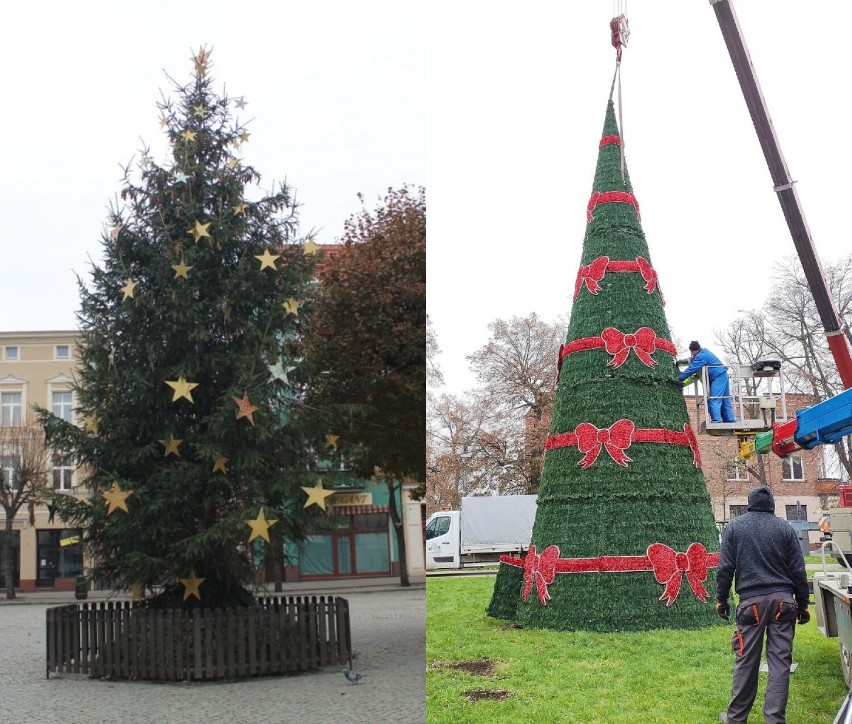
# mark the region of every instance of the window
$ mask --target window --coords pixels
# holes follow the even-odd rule
[[[801,456],[791,456],[782,460],[783,480],[788,481],[800,481],[805,479],[804,476],[803,465]]]
[[[727,463],[726,479],[730,481],[747,481],[749,478],[749,473],[746,467],[745,462],[738,457],[735,457]]]
[[[747,505],[730,505],[729,508],[730,512],[729,516],[731,520],[732,519],[747,512]]]
[[[449,531],[451,519],[449,516],[442,516],[433,519],[429,522],[426,528],[426,539],[429,540],[444,535]]]
[[[807,506],[798,503],[794,505],[785,505],[785,511],[786,517],[788,521],[798,521],[807,522]]]
[[[4,352],[4,357],[6,361],[17,361],[19,358],[19,351],[17,346],[6,346]]]
[[[70,349],[69,345],[57,345],[55,348],[55,359],[70,359]]]
[[[62,456],[58,454],[53,454],[51,462],[53,489],[61,491],[69,491],[73,488],[75,467],[71,458]]]
[[[0,456],[0,471],[2,471],[4,488],[7,488],[12,491],[17,490],[17,477],[16,473],[17,463],[15,456]]]
[[[73,422],[72,417],[72,391],[54,391],[52,394],[52,411],[54,415],[68,422]]]
[[[0,425],[5,427],[21,425],[21,392],[2,392],[0,395]]]

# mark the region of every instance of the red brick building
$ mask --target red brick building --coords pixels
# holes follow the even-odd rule
[[[838,502],[838,479],[825,477],[823,448],[818,447],[812,450],[798,450],[783,460],[773,454],[757,455],[744,462],[738,457],[739,438],[732,436],[713,436],[699,432],[698,438],[703,470],[717,522],[724,522],[746,511],[748,491],[761,483],[761,473],[776,499],[776,514],[791,521],[817,523],[820,517]],[[790,417],[799,409],[811,406],[810,398],[802,395],[788,394],[786,398],[787,412]],[[692,427],[698,433],[696,399],[688,394],[685,398]],[[819,534],[812,531],[810,538],[812,545],[818,541]]]

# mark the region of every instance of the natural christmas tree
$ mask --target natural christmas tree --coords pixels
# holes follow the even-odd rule
[[[246,101],[216,94],[211,87],[209,51],[202,49],[195,55],[192,81],[158,106],[170,149],[168,161],[158,165],[145,149],[136,173],[127,170],[120,197],[126,205],[112,209],[102,238],[103,262],[92,266],[89,283],[81,279],[80,343],[76,390],[78,414],[86,423],[80,428],[41,412],[51,446],[71,455],[92,474],[86,481],[92,497],[83,502],[58,494],[52,505],[65,524],[80,527],[92,558],[94,579],[144,588],[164,584],[168,601],[204,607],[251,602],[252,547],[303,535],[310,517],[326,514],[301,489],[321,486],[318,476],[305,476],[327,430],[296,403],[302,393],[299,338],[301,320],[309,307],[314,242],[303,244],[297,237],[297,215],[289,188],[284,183],[265,193],[256,188],[261,176],[241,156],[251,134],[236,116]]]
[[[689,424],[660,288],[641,225],[639,209],[623,160],[621,140],[611,100],[607,109],[592,194],[587,209],[587,226],[566,343],[561,347],[559,381],[546,450],[531,549],[523,560],[506,556],[499,570],[489,613],[497,618],[511,618],[526,627],[571,630],[618,631],[708,626],[718,622],[712,603],[719,539],[701,469],[697,443]]]

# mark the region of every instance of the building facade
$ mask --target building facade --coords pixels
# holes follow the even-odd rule
[[[697,436],[704,475],[717,523],[720,527],[737,515],[746,512],[748,491],[761,483],[761,475],[772,491],[776,502],[776,515],[786,519],[799,529],[810,528],[808,536],[812,548],[818,544],[820,535],[816,528],[820,517],[838,505],[838,479],[825,477],[824,449],[820,447],[809,450],[797,450],[784,460],[773,454],[757,455],[748,460],[739,458],[739,439],[735,436],[715,436],[700,432]],[[786,394],[786,401],[788,416],[811,405],[810,399],[804,395]],[[693,429],[699,431],[696,397],[686,394],[685,399]]]
[[[16,459],[15,431],[32,424],[32,407],[40,406],[71,422],[76,422],[76,406],[73,389],[77,332],[45,331],[41,332],[0,333],[0,425],[5,429],[0,457],[4,478],[14,491]],[[15,587],[23,592],[38,589],[73,590],[77,576],[84,574],[79,530],[65,528],[62,523],[54,519],[45,505],[23,505],[14,517],[12,529]],[[81,474],[71,460],[49,449],[43,449],[47,474],[46,487],[71,495],[83,495],[84,490],[80,485]],[[5,585],[5,565],[0,565],[0,582]],[[1,527],[5,528],[5,513],[0,510]]]

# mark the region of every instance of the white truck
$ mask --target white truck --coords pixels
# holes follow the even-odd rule
[[[535,495],[511,495],[507,496],[463,497],[460,511],[441,511],[434,513],[428,518],[426,528],[426,569],[452,569],[498,562],[501,554],[509,554],[519,556],[529,548],[537,504]]]

